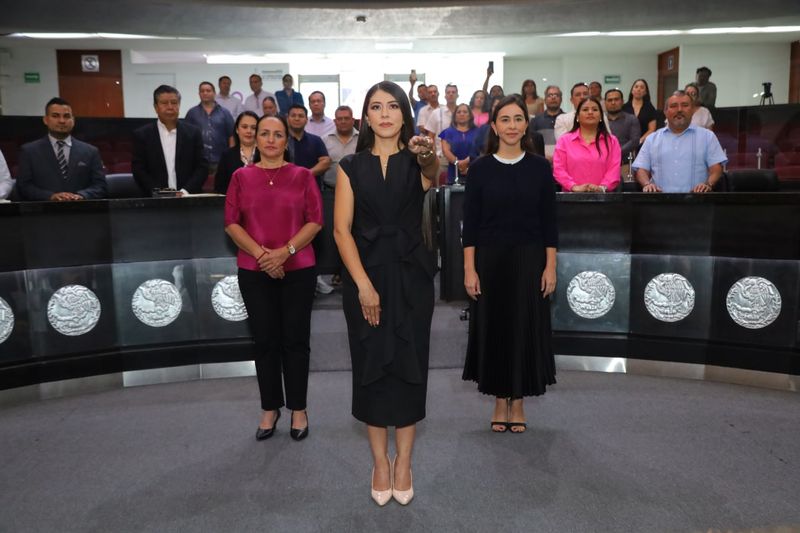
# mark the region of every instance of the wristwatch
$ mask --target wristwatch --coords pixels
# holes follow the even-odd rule
[[[290,254],[290,255],[294,255],[295,254],[297,250],[296,249],[292,243],[287,243],[287,247]]]

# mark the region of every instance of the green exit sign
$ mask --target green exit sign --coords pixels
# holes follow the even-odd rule
[[[25,72],[24,75],[24,79],[25,83],[40,83],[40,73],[38,72]]]
[[[621,75],[605,75],[604,78],[604,84],[608,85],[609,84],[619,84],[621,81]]]

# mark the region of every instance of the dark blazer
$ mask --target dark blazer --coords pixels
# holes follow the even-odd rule
[[[132,173],[135,179],[145,194],[149,194],[154,188],[168,188],[168,176],[167,169],[156,121],[133,131]],[[184,189],[191,193],[199,193],[208,175],[208,163],[203,154],[203,146],[201,130],[180,120],[177,125],[176,154],[175,160],[177,189]]]
[[[219,160],[215,177],[214,188],[214,192],[225,195],[233,173],[239,168],[244,166],[241,160],[239,146],[234,146],[224,151],[221,155]]]
[[[532,140],[533,145],[535,154],[540,156],[545,157],[545,145],[543,135],[537,131],[533,131],[529,129],[528,132]]]
[[[103,198],[107,197],[107,187],[101,158],[97,148],[72,137],[68,163],[68,175],[66,179],[62,176],[53,147],[48,136],[42,138],[22,146],[20,152],[16,186],[21,200],[38,201],[48,201],[52,194],[60,192],[72,192],[88,199]]]

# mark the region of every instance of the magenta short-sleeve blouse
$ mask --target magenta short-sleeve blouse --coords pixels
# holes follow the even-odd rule
[[[289,163],[278,169],[264,169],[255,165],[246,166],[235,171],[227,191],[225,207],[225,226],[238,223],[257,242],[270,249],[282,247],[307,223],[323,224],[321,195],[314,176],[308,169]],[[308,245],[289,258],[284,265],[285,272],[315,266],[315,256],[312,246]],[[259,271],[256,259],[245,251],[239,250],[236,262],[241,269]]]

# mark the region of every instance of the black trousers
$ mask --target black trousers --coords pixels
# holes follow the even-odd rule
[[[261,400],[262,410],[275,410],[285,405],[290,410],[304,410],[306,406],[310,353],[310,319],[316,283],[316,267],[287,272],[283,279],[273,279],[263,272],[238,269],[238,281],[256,347],[255,363]],[[284,385],[286,394],[284,402]]]

